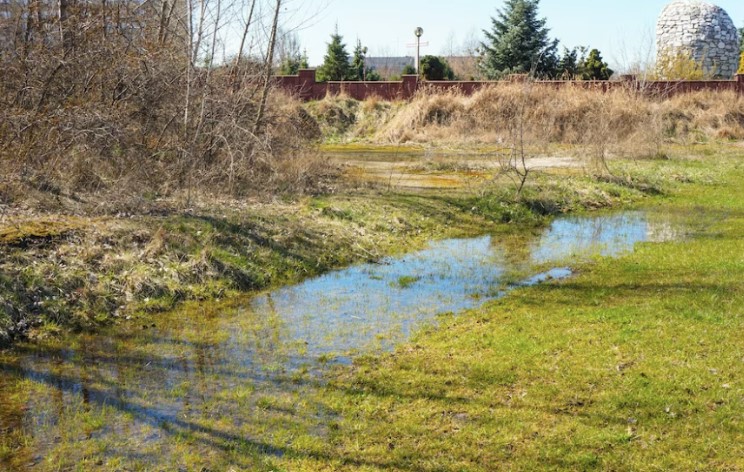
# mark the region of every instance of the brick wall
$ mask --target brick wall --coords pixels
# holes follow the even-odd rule
[[[456,89],[467,95],[472,94],[483,87],[497,83],[492,81],[424,81],[415,76],[403,76],[402,81],[368,82],[330,82],[320,83],[316,82],[315,70],[301,70],[297,76],[275,76],[275,83],[280,88],[304,101],[319,100],[329,95],[345,94],[354,99],[363,100],[372,97],[377,97],[383,100],[407,100],[412,98],[418,90],[425,88],[444,91]],[[666,96],[705,90],[718,91],[734,91],[744,95],[744,75],[739,75],[733,80],[693,81],[657,81],[641,82],[630,76],[625,76],[619,81],[536,81],[537,86],[560,87],[567,86],[606,91],[616,88],[633,88],[653,96]]]

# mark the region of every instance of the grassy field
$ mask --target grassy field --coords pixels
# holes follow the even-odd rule
[[[48,470],[179,470],[352,471],[631,470],[743,470],[744,344],[741,339],[744,310],[744,156],[741,145],[730,144],[674,148],[671,159],[613,161],[617,179],[593,178],[582,173],[537,173],[519,202],[513,201],[513,190],[498,187],[472,192],[413,194],[371,190],[221,213],[219,218],[186,214],[118,219],[61,219],[5,231],[4,265],[3,298],[19,280],[31,288],[58,290],[71,280],[90,289],[126,302],[127,296],[106,287],[136,287],[136,279],[149,281],[117,318],[88,318],[88,305],[52,298],[57,311],[36,308],[41,335],[70,326],[95,326],[104,332],[52,336],[0,353],[0,468]],[[542,225],[551,214],[615,207],[664,213],[685,228],[681,240],[641,244],[632,255],[573,264],[574,278],[518,290],[475,311],[440,316],[437,327],[424,329],[392,353],[359,357],[350,366],[323,365],[322,382],[304,371],[268,386],[244,380],[253,374],[222,345],[237,331],[264,344],[266,322],[234,311],[242,302],[238,290],[271,286],[358,261],[420,247],[429,239],[490,232],[506,239],[531,226]],[[79,276],[84,266],[98,270],[96,279]],[[277,355],[269,345],[263,347],[270,368]],[[27,363],[36,353],[50,364]],[[190,299],[170,314],[157,312]],[[149,330],[150,322],[165,334],[154,336]],[[199,303],[217,298],[234,301]]]
[[[459,188],[435,188],[422,192],[385,183],[346,188],[337,194],[270,202],[208,201],[189,210],[167,209],[156,213],[91,216],[35,212],[4,215],[0,222],[0,307],[0,345],[26,334],[34,336],[74,329],[92,329],[133,318],[147,318],[189,300],[221,299],[246,290],[258,290],[299,280],[357,262],[416,249],[430,240],[489,232],[514,232],[514,226],[532,226],[544,224],[548,216],[568,212],[624,206],[646,200],[683,182],[704,182],[717,179],[718,170],[706,167],[696,157],[670,166],[661,161],[618,162],[617,169],[625,179],[610,181],[577,170],[557,168],[534,172],[523,195],[516,200],[510,181],[493,181],[495,169],[483,169],[477,178],[463,177]],[[414,168],[405,172],[435,181],[458,173],[446,164],[441,169],[421,171]],[[678,149],[683,156],[691,152],[686,148]]]
[[[673,196],[654,201],[655,209],[685,220],[690,228],[689,237],[677,242],[641,245],[634,253],[618,259],[600,259],[577,268],[579,273],[570,280],[517,290],[508,297],[471,312],[444,318],[439,328],[425,331],[393,354],[359,359],[351,370],[342,370],[320,394],[329,408],[339,414],[328,444],[307,455],[278,461],[281,470],[422,470],[426,471],[509,470],[744,470],[744,422],[740,413],[744,403],[744,231],[744,163],[740,156],[714,159],[708,164],[727,169],[727,176],[717,185],[682,185]]]

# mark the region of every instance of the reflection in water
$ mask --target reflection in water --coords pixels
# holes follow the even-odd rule
[[[434,242],[428,249],[399,258],[384,259],[380,264],[363,265],[332,273],[256,298],[249,308],[256,313],[270,313],[285,325],[285,341],[298,341],[306,345],[308,354],[312,356],[370,349],[381,336],[407,337],[417,321],[430,318],[438,313],[460,311],[477,305],[499,282],[499,278],[504,272],[499,251],[493,247],[490,236],[474,239]],[[390,347],[391,342],[383,342],[383,347]]]
[[[379,265],[367,264],[332,273],[256,298],[249,308],[256,313],[269,313],[285,325],[284,342],[300,342],[307,345],[307,353],[311,356],[390,348],[400,341],[406,339],[418,324],[432,320],[438,313],[457,312],[476,307],[488,300],[503,295],[501,277],[520,260],[491,236],[472,239],[458,239],[432,243],[428,249],[399,258],[387,258]],[[600,217],[570,217],[556,220],[548,230],[531,242],[522,239],[521,244],[526,250],[508,248],[514,252],[527,254],[530,264],[543,265],[552,263],[567,264],[593,255],[615,256],[632,249],[636,242],[646,241],[656,234],[644,213],[632,212]],[[566,278],[571,272],[564,269],[528,279],[515,285],[535,284],[550,278]]]
[[[0,469],[25,470],[35,463],[41,471],[74,464],[84,456],[97,457],[101,468],[179,468],[189,453],[208,465],[216,457],[238,468],[259,469],[274,455],[310,453],[291,444],[296,432],[323,435],[331,414],[307,400],[307,392],[321,380],[329,359],[348,363],[351,354],[390,349],[424,323],[435,321],[437,313],[456,312],[478,306],[512,288],[570,276],[570,269],[557,268],[505,285],[504,274],[526,262],[543,266],[568,266],[574,260],[599,254],[613,256],[632,249],[636,242],[675,235],[668,227],[651,224],[641,212],[604,217],[559,219],[542,234],[505,244],[489,236],[432,243],[423,251],[329,274],[255,298],[236,308],[206,304],[187,308],[158,320],[158,328],[121,328],[94,336],[83,334],[43,346],[18,346],[12,354],[0,355]]]
[[[609,256],[617,256],[633,248],[634,243],[645,241],[661,241],[665,233],[661,233],[655,229],[660,226],[668,227],[669,225],[651,224],[644,213],[638,212],[629,212],[615,215],[591,218],[581,217],[568,217],[556,220],[551,226],[549,230],[543,234],[539,241],[531,250],[533,263],[542,264],[563,260],[569,261],[573,259],[594,255]],[[668,234],[669,240],[674,234]]]

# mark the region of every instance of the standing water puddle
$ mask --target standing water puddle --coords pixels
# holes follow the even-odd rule
[[[285,323],[284,339],[302,343],[308,347],[306,351],[311,357],[387,349],[406,339],[417,325],[433,319],[437,314],[462,311],[482,305],[485,301],[502,296],[511,288],[539,283],[549,279],[564,278],[571,275],[570,270],[561,266],[596,255],[615,256],[631,250],[637,242],[666,239],[668,225],[651,224],[643,213],[635,212],[599,217],[569,217],[556,220],[549,229],[538,235],[532,241],[520,241],[527,246],[520,251],[528,257],[516,264],[508,249],[490,236],[471,239],[455,239],[432,243],[427,249],[401,257],[387,258],[380,263],[363,265],[332,273],[258,297],[251,304],[250,309],[257,313],[267,313]],[[543,273],[506,285],[503,279],[511,270],[552,264],[560,265]]]
[[[560,218],[544,231],[505,242],[489,236],[436,242],[420,252],[338,271],[255,297],[235,309],[206,304],[186,309],[158,319],[158,326],[119,328],[108,333],[72,336],[46,345],[20,345],[0,358],[0,469],[18,470],[35,467],[42,470],[81,460],[77,455],[96,457],[103,470],[120,463],[124,469],[157,466],[176,469],[187,452],[225,456],[228,464],[249,469],[256,468],[268,457],[295,452],[286,439],[302,432],[323,434],[330,414],[307,400],[309,389],[316,388],[330,359],[345,364],[355,354],[389,350],[409,337],[418,326],[435,321],[437,314],[472,309],[517,287],[570,276],[569,264],[598,255],[616,256],[633,249],[637,242],[667,240],[676,236],[671,226],[637,211],[607,216]],[[512,277],[530,267],[543,268],[518,280]]]

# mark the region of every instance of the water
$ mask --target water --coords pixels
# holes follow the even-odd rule
[[[503,240],[489,236],[436,242],[421,251],[339,271],[235,303],[192,306],[158,320],[156,326],[131,326],[96,335],[79,335],[41,345],[22,345],[0,358],[0,470],[50,469],[49,461],[76,463],[75,454],[91,454],[106,467],[119,460],[132,467],[179,467],[187,450],[230,457],[229,463],[248,469],[259,468],[264,458],[295,452],[283,438],[293,431],[323,435],[331,414],[321,405],[309,403],[307,393],[321,383],[325,369],[352,361],[355,355],[391,350],[424,324],[436,322],[438,313],[461,312],[508,293],[515,288],[571,276],[570,264],[599,255],[616,256],[632,250],[637,242],[675,238],[674,229],[639,212],[606,216],[561,218],[544,231]]]
[[[439,313],[458,312],[477,307],[489,300],[503,295],[511,288],[570,276],[570,270],[561,265],[594,256],[617,256],[632,249],[637,242],[658,240],[659,229],[666,226],[649,222],[644,214],[632,212],[600,217],[569,217],[556,220],[549,228],[532,240],[522,240],[529,260],[515,261],[508,249],[490,236],[468,239],[456,239],[433,243],[427,249],[402,257],[385,259],[379,264],[367,264],[332,273],[256,298],[249,307],[256,313],[265,313],[282,320],[287,327],[283,334],[287,340],[306,344],[309,356],[363,352],[373,349],[388,349],[407,338],[416,327],[433,319]],[[531,265],[543,266],[552,263],[560,265],[544,273],[530,276],[520,281],[505,284],[501,278],[511,270]]]

